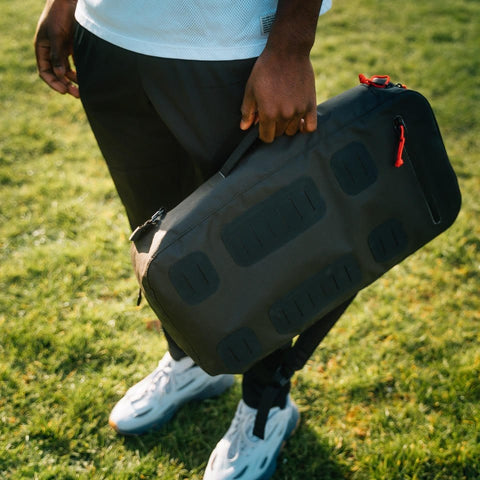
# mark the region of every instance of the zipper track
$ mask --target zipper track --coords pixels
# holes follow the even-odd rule
[[[395,117],[394,122],[395,130],[399,133],[399,125],[403,125],[405,129],[406,141],[403,151],[403,157],[410,166],[420,187],[422,193],[430,215],[432,222],[436,225],[440,224],[442,220],[441,214],[432,191],[427,182],[425,173],[419,169],[415,162],[414,157],[408,153],[408,130],[404,119],[400,115]]]

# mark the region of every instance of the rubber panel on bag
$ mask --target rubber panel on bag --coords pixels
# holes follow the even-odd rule
[[[375,228],[368,236],[368,244],[374,259],[378,262],[383,262],[391,260],[402,253],[408,245],[408,237],[400,221],[396,219],[390,219]]]
[[[363,191],[376,182],[378,175],[377,168],[373,159],[365,146],[359,142],[352,142],[334,154],[331,159],[331,167],[342,190],[349,195],[356,195]]]
[[[259,341],[253,330],[247,327],[243,327],[223,339],[217,346],[217,352],[225,365],[230,372],[242,371],[244,367],[258,360],[262,352],[262,349]]]
[[[276,192],[268,198],[242,214],[224,227],[222,233],[222,239],[226,248],[236,263],[241,266],[248,266],[254,264],[293,239],[313,225],[324,216],[326,209],[325,203],[311,177],[302,177]]]
[[[190,254],[184,257],[171,266],[169,270],[169,277],[171,282],[182,299],[189,305],[194,305],[203,301],[215,292],[219,285],[219,278],[215,269],[209,259],[204,253],[198,251]]]
[[[350,254],[342,257],[332,264],[324,268],[319,272],[305,281],[284,297],[277,301],[269,310],[269,317],[276,331],[281,334],[297,333],[302,327],[317,316],[321,310],[338,299],[356,290],[361,281],[362,276],[359,264],[354,255]]]

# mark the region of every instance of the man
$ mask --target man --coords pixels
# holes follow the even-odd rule
[[[127,213],[132,229],[143,222],[162,206],[173,208],[218,169],[248,129],[258,122],[261,141],[272,142],[277,136],[313,132],[316,128],[316,99],[314,74],[309,54],[314,41],[318,16],[331,6],[328,0],[286,0],[244,0],[240,2],[179,0],[157,1],[103,0],[48,0],[38,23],[35,45],[39,74],[46,83],[59,93],[80,96],[90,123]],[[299,420],[298,410],[289,395],[290,383],[273,379],[289,352],[287,348],[275,352],[244,374],[242,385],[242,397],[229,430],[211,453],[204,479],[266,479],[273,475],[281,445],[292,433]],[[110,414],[110,424],[121,434],[138,434],[164,425],[184,402],[219,395],[234,383],[231,375],[209,376],[193,363],[166,333],[169,349],[154,372],[129,390]],[[253,426],[260,415],[262,397],[268,387],[273,391],[259,428]],[[327,320],[330,327],[344,310],[345,306]],[[75,68],[69,63],[73,53]]]

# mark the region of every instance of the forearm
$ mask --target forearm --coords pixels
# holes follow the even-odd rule
[[[273,50],[276,52],[291,55],[297,55],[308,56],[314,43],[316,30],[320,9],[322,4],[322,0],[279,0],[275,19],[269,37],[266,48],[267,52]]]

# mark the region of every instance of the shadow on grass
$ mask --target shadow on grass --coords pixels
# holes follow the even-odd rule
[[[157,457],[159,462],[181,465],[190,472],[201,476],[213,448],[227,430],[236,408],[238,397],[236,393],[228,392],[219,399],[207,400],[201,403],[192,403],[183,407],[167,426],[158,432],[152,432],[140,437],[125,437],[125,448],[132,452],[136,452],[142,457]],[[277,480],[302,480],[306,478],[328,480],[344,480],[351,477],[351,472],[335,458],[334,449],[325,441],[320,440],[309,427],[301,423],[296,433],[287,443],[278,460],[278,467],[273,478]]]
[[[278,460],[278,467],[274,479],[279,480],[300,480],[309,479],[313,480],[317,479],[328,480],[345,480],[351,478],[351,473],[346,465],[341,464],[335,456],[334,449],[328,444],[326,440],[319,439],[312,429],[305,425],[301,424],[295,435],[289,440]]]

